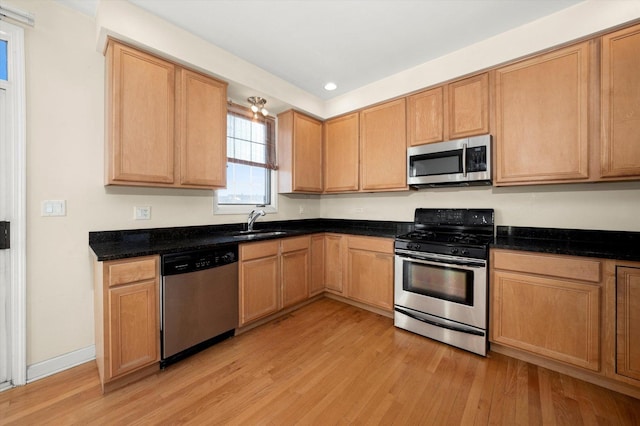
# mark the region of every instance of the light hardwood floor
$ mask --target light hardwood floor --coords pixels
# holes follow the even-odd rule
[[[28,385],[0,393],[0,424],[38,425],[95,424],[226,424],[241,425],[336,424],[429,425],[488,424],[637,425],[640,421],[640,401],[527,363],[496,354],[483,358],[393,327],[392,320],[331,299],[321,299],[282,318],[223,342],[147,378],[106,395],[101,394],[95,363],[91,362]]]

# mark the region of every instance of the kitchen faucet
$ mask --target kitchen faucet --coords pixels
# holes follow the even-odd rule
[[[247,222],[247,230],[249,231],[253,231],[253,226],[255,221],[261,216],[265,216],[266,214],[264,210],[252,210],[249,214]]]

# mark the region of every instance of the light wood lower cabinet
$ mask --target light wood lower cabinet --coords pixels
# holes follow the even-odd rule
[[[618,267],[616,275],[616,334],[617,338],[616,353],[616,370],[617,374],[640,381],[640,264],[635,267]]]
[[[118,387],[119,383],[126,383],[147,367],[159,368],[160,350],[159,295],[159,258],[155,256],[94,263],[94,284],[96,340],[96,358],[103,391]]]
[[[346,251],[346,236],[339,234],[326,234],[324,243],[325,253],[325,263],[324,267],[325,281],[325,287],[327,291],[338,294],[342,294],[343,290],[344,272],[344,259]]]
[[[240,315],[239,322],[240,326],[244,325],[258,319],[277,312],[281,308],[280,297],[279,250],[280,242],[276,240],[244,244],[240,245],[239,290]]]
[[[577,259],[573,257],[508,252],[495,250],[492,254],[491,295],[492,314],[491,323],[491,341],[496,342],[580,367],[596,371],[600,370],[600,337],[602,280],[601,261],[588,259]]]
[[[346,287],[346,296],[350,298],[382,309],[391,312],[393,308],[393,292],[394,258],[393,240],[384,238],[348,236],[346,268],[347,272]]]
[[[303,301],[309,297],[310,267],[310,237],[301,237],[285,239],[281,241],[281,274],[282,296],[282,307],[285,308]]]
[[[316,234],[311,236],[310,241],[310,255],[311,273],[309,289],[309,297],[314,296],[324,292],[325,288],[325,234]]]

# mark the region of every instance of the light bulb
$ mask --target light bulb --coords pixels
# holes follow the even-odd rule
[[[268,111],[267,109],[263,107],[261,110],[262,115],[266,117],[268,115]]]
[[[250,108],[252,112],[256,113],[260,110],[259,109],[255,104],[250,107]]]

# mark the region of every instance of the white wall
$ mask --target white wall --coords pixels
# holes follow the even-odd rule
[[[96,21],[49,0],[7,0],[8,4],[36,14],[36,27],[26,29],[28,185],[27,206],[28,365],[93,345],[93,296],[88,245],[88,231],[211,224],[244,221],[244,216],[212,216],[212,192],[206,191],[103,187],[104,59],[96,47]],[[415,207],[492,207],[496,209],[498,223],[512,225],[631,230],[640,232],[640,225],[633,213],[640,211],[640,183],[635,183],[549,186],[522,188],[478,188],[423,190],[419,192],[322,196],[279,196],[279,214],[269,215],[265,220],[283,220],[311,217],[354,218],[410,221]],[[67,217],[40,217],[40,203],[47,199],[67,199]],[[132,220],[134,205],[152,205],[152,220],[144,222]],[[358,91],[356,104],[370,97]],[[305,216],[298,215],[299,205],[305,206]],[[565,18],[567,27],[575,24],[570,16]],[[202,50],[188,50],[195,57]],[[314,100],[306,98],[303,103],[313,104]],[[261,75],[259,85],[266,77]]]

